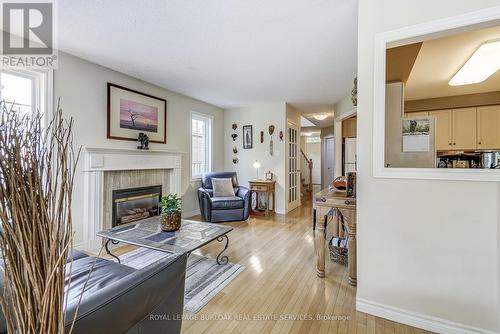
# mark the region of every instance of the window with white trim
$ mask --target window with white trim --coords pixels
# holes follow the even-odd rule
[[[5,103],[8,109],[14,108],[13,109],[23,114],[32,114],[35,110],[35,98],[34,94],[35,90],[35,86],[34,79],[27,76],[20,75],[13,72],[8,72],[2,71],[0,74],[0,97]]]
[[[22,114],[27,115],[33,114],[39,110],[41,114],[45,116],[44,118],[49,117],[51,96],[50,88],[51,84],[51,73],[47,71],[41,71],[22,69],[2,69],[0,72],[0,100],[5,102],[7,108],[12,108]]]
[[[203,173],[210,172],[212,168],[212,128],[213,118],[210,116],[193,112],[191,115],[191,178],[199,178]]]

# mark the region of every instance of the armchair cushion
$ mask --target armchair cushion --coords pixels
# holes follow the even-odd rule
[[[226,209],[240,209],[244,208],[244,203],[245,203],[244,199],[241,198],[236,196],[229,196],[225,197],[215,197],[211,198],[212,204],[212,208],[217,210]]]
[[[214,197],[223,197],[234,196],[235,192],[233,187],[231,178],[212,178],[213,191]]]
[[[207,173],[203,174],[201,180],[201,184],[204,189],[213,189],[212,178],[230,178],[232,182],[233,186],[233,188],[237,188],[238,187],[238,183],[237,176],[235,172],[214,172],[212,173]]]

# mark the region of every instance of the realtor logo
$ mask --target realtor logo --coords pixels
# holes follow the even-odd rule
[[[2,20],[2,52],[1,66],[43,67],[54,68],[57,57],[54,53],[55,49],[54,42],[54,4],[51,2],[30,2],[2,1]]]

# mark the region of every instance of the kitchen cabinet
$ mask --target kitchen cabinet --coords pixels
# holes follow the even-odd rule
[[[453,109],[452,120],[452,144],[454,150],[467,150],[476,149],[477,138],[476,119],[476,107],[470,108]]]
[[[429,112],[408,112],[410,113],[405,113],[405,117],[422,117],[429,116]]]
[[[433,111],[428,114],[435,118],[436,130],[436,137],[435,141],[436,145],[436,150],[453,150],[452,139],[452,110],[440,110],[436,111]]]
[[[357,117],[351,117],[353,118],[349,118],[342,121],[342,137],[345,138],[355,138],[357,135]]]
[[[477,108],[477,149],[500,149],[500,105],[494,106],[486,106]]]

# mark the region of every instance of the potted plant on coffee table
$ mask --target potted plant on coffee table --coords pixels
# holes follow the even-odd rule
[[[170,194],[162,197],[159,204],[161,216],[160,220],[161,224],[161,229],[164,231],[175,231],[181,228],[181,199],[175,194]]]

